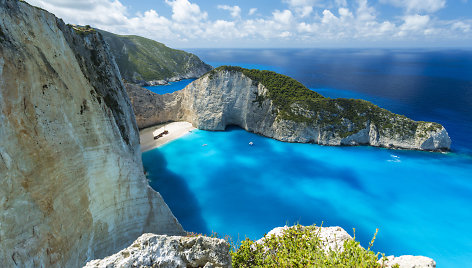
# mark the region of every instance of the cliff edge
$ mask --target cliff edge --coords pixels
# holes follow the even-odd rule
[[[315,92],[308,89],[297,81],[289,77],[269,71],[250,70],[238,67],[222,66],[211,71],[181,90],[172,94],[158,95],[133,85],[126,85],[128,93],[131,99],[139,128],[170,121],[189,121],[197,128],[207,130],[223,130],[229,125],[237,125],[249,131],[279,140],[289,142],[314,143],[322,145],[368,145],[381,147],[437,151],[449,150],[451,141],[445,128],[440,124],[429,122],[415,121],[401,115],[394,114],[367,101],[354,99],[336,99],[326,98]]]
[[[143,173],[139,144],[139,135],[130,103],[121,80],[120,74],[106,43],[98,32],[69,27],[48,12],[18,0],[0,0],[0,253],[0,267],[76,267],[84,265],[88,260],[104,257],[125,247],[145,232],[180,235],[184,231],[159,194],[150,188]]]

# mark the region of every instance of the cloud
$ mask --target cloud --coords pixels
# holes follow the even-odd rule
[[[430,21],[430,17],[427,15],[420,15],[416,14],[414,15],[409,15],[404,17],[404,23],[399,27],[400,31],[398,32],[398,36],[404,36],[410,32],[428,31],[429,33],[432,29],[427,29],[427,27]]]
[[[172,1],[166,0],[165,1],[168,5],[172,7],[172,13],[173,11],[172,17],[175,21],[179,22],[183,22],[194,23],[207,19],[208,15],[206,12],[201,12],[200,8],[197,4],[193,4],[186,0],[176,0]]]
[[[240,17],[241,12],[241,8],[238,6],[220,5],[218,5],[217,8],[220,9],[226,10],[230,11],[230,13],[233,18],[237,18]]]
[[[52,12],[59,17],[63,18],[70,22],[77,24],[104,25],[110,24],[121,25],[126,23],[126,7],[118,1],[112,1],[104,0],[100,1],[92,0],[77,1],[55,0],[27,0],[30,4],[41,7]]]
[[[376,12],[374,8],[369,6],[367,0],[358,0],[357,16],[359,20],[366,21],[375,20],[376,16]]]
[[[469,33],[470,32],[472,27],[471,24],[468,24],[461,21],[453,23],[452,27],[452,30],[459,30],[465,33]]]
[[[406,42],[412,44],[426,40],[452,40],[450,44],[458,44],[454,40],[472,40],[472,20],[468,19],[442,20],[435,16],[423,13],[426,8],[416,7],[417,0],[407,2],[402,0],[380,0],[385,2],[403,4],[404,11],[391,19],[384,19],[372,0],[357,0],[347,2],[343,0],[329,0],[331,4],[323,6],[328,0],[280,0],[289,5],[285,10],[272,10],[265,14],[255,8],[248,9],[248,15],[258,14],[245,19],[241,18],[241,8],[237,6],[219,5],[218,8],[229,11],[225,19],[214,19],[193,0],[161,0],[172,14],[165,16],[152,9],[136,14],[129,14],[128,9],[118,0],[26,0],[32,4],[40,6],[63,18],[68,23],[88,25],[119,34],[136,34],[162,42],[170,46],[183,47],[236,46],[240,44],[247,46],[314,46],[320,44],[351,44],[355,42],[371,45],[377,42],[385,44],[392,42]],[[423,0],[430,4],[427,10],[436,10],[441,4],[441,0]],[[417,9],[424,11],[412,12]],[[437,4],[434,8],[433,2]]]
[[[293,18],[292,12],[289,10],[285,10],[281,11],[277,10],[273,12],[273,17],[275,22],[277,22],[281,24],[286,24],[284,25],[290,24]]]
[[[316,4],[317,0],[283,0],[283,2],[287,3],[292,10],[294,10],[297,15],[303,18],[309,16],[313,11],[313,6]]]
[[[381,0],[381,2],[388,3],[398,7],[404,8],[409,12],[435,12],[445,7],[446,3],[446,0]]]

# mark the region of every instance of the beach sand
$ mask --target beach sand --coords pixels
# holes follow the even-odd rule
[[[140,134],[141,152],[145,152],[161,146],[167,143],[183,136],[187,134],[191,131],[195,129],[191,123],[185,122],[172,122],[154,126],[140,130]],[[153,132],[156,132],[157,135],[165,130],[167,130],[169,133],[155,140]]]

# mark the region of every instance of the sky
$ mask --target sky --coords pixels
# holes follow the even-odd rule
[[[31,4],[44,8],[70,24],[88,25],[122,35],[139,35],[158,41],[175,48],[311,48],[387,47],[391,48],[402,47],[472,47],[472,0],[306,0],[25,0]]]

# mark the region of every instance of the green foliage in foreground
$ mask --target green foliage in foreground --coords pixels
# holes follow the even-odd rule
[[[383,263],[384,254],[376,253],[370,250],[375,240],[376,233],[367,249],[361,248],[360,243],[353,239],[345,241],[343,245],[343,250],[330,250],[326,252],[323,250],[322,241],[319,237],[319,233],[320,229],[314,226],[305,227],[297,225],[284,231],[283,236],[274,236],[266,237],[263,243],[256,243],[249,239],[242,241],[238,250],[231,252],[233,267],[319,267],[366,267],[381,268],[386,266]],[[378,262],[380,255],[382,260]]]

